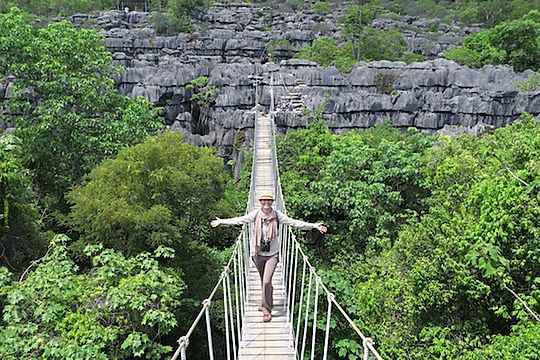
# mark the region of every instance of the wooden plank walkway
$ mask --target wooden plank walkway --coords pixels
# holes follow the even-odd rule
[[[260,278],[254,264],[250,261],[248,295],[248,299],[242,332],[243,336],[240,346],[239,358],[243,360],[294,360],[294,345],[290,322],[287,321],[287,307],[281,262],[277,266],[273,277],[274,297],[274,308],[272,314],[272,321],[267,323],[262,322],[262,312],[258,311],[262,299]],[[272,173],[271,126],[269,115],[259,115],[258,120],[257,147],[257,155],[255,167],[256,185],[255,193],[257,196],[266,191],[273,192],[274,186]],[[253,205],[258,208],[259,204],[256,199]]]

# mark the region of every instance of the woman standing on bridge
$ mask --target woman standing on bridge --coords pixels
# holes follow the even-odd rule
[[[278,239],[277,241],[278,224],[288,225],[306,230],[316,229],[323,234],[327,232],[327,227],[320,223],[310,223],[289,218],[281,212],[272,208],[274,198],[271,193],[264,193],[258,199],[261,205],[261,209],[253,211],[244,216],[227,219],[223,219],[217,218],[211,221],[211,226],[215,227],[222,224],[229,225],[238,225],[254,223],[254,243],[252,247],[252,258],[259,273],[261,279],[262,293],[262,300],[261,309],[263,312],[263,322],[271,321],[271,312],[273,305],[273,296],[272,277],[279,260],[278,257],[280,246]]]

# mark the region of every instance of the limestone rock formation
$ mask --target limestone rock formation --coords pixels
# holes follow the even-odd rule
[[[152,14],[136,12],[114,12],[72,16],[71,21],[78,26],[98,27],[115,60],[125,66],[125,70],[117,80],[119,91],[130,96],[142,96],[164,108],[167,122],[172,129],[184,131],[190,141],[203,146],[216,146],[220,155],[230,159],[236,157],[233,153],[234,144],[240,139],[249,142],[252,138],[254,119],[253,107],[258,101],[262,111],[270,110],[271,92],[279,109],[276,119],[279,132],[305,126],[308,120],[299,109],[321,109],[330,128],[336,132],[366,128],[378,123],[391,122],[394,126],[404,128],[413,126],[430,132],[443,131],[454,133],[462,131],[476,132],[487,126],[497,127],[513,122],[524,111],[540,115],[540,92],[520,93],[514,85],[515,81],[526,77],[532,72],[516,73],[508,66],[487,66],[482,69],[472,69],[437,57],[440,52],[453,46],[475,28],[462,29],[446,25],[437,26],[436,31],[441,41],[429,40],[430,23],[421,19],[405,18],[398,21],[382,18],[375,20],[373,26],[381,28],[398,27],[404,32],[411,48],[435,58],[426,62],[409,64],[384,61],[357,64],[351,73],[345,75],[333,67],[323,68],[309,61],[291,59],[293,53],[320,35],[339,36],[339,19],[343,14],[338,11],[326,18],[309,12],[295,13],[280,13],[267,8],[244,4],[215,6],[206,11],[193,14],[197,30],[191,34],[181,33],[174,36],[158,36],[152,25]],[[201,119],[194,110],[191,99],[192,91],[185,86],[200,75],[208,76],[211,83],[220,89],[210,112],[210,119]],[[269,43],[276,39],[287,39],[290,45],[277,48],[272,60],[267,57]],[[254,76],[263,77],[259,86],[254,87]],[[0,88],[0,97],[7,96],[7,89]]]

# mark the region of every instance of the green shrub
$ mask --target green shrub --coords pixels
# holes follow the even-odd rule
[[[444,56],[449,59],[468,65],[475,67],[480,67],[487,64],[507,64],[511,65],[518,71],[529,69],[537,70],[540,66],[540,44],[538,40],[540,37],[540,11],[532,11],[518,20],[506,21],[489,30],[472,35],[466,38],[462,48],[453,49],[445,52]]]
[[[157,33],[161,35],[175,35],[182,32],[190,32],[194,30],[190,15],[193,10],[198,7],[208,7],[213,2],[210,0],[167,0],[165,8],[165,14],[159,13],[153,16],[152,21]]]
[[[407,49],[407,45],[405,37],[397,29],[380,30],[372,28],[367,28],[363,31],[361,40],[358,44],[357,52],[360,60],[366,61],[383,60],[396,61],[400,60]]]
[[[313,4],[311,9],[315,14],[322,15],[326,15],[332,12],[332,9],[330,5],[327,1],[323,1],[319,0],[314,4]]]
[[[35,0],[31,1],[25,0],[8,0],[7,2],[3,1],[0,4],[0,12],[7,12],[12,7],[17,7],[24,11],[37,15],[48,16],[66,16],[78,13],[89,13],[93,11],[111,10],[116,8],[116,0],[97,0],[93,1],[83,0]]]
[[[266,49],[269,57],[272,61],[275,61],[275,56],[278,49],[281,50],[290,50],[291,48],[291,44],[289,40],[285,38],[277,38],[272,40],[266,45]]]
[[[332,64],[336,58],[337,50],[337,41],[332,38],[327,36],[323,36],[313,40],[311,47],[306,46],[299,50],[299,52],[294,56],[297,58],[310,60],[316,62],[322,66],[326,67]]]
[[[191,101],[193,101],[200,107],[212,104],[215,100],[219,92],[219,88],[214,85],[210,83],[208,77],[204,76],[199,76],[191,81],[186,85],[186,89],[192,90]]]
[[[15,135],[20,139],[21,158],[25,167],[32,171],[33,177],[44,211],[43,218],[50,224],[58,220],[52,215],[67,212],[64,194],[94,168],[99,162],[117,153],[120,148],[140,142],[149,134],[154,133],[162,128],[162,121],[159,117],[159,110],[142,98],[132,99],[119,93],[112,78],[121,70],[112,62],[112,54],[102,45],[102,36],[89,29],[77,29],[65,21],[53,23],[41,28],[30,25],[24,13],[15,8],[7,14],[0,14],[0,49],[9,49],[9,51],[0,51],[0,73],[10,75],[15,78],[9,100],[0,105],[4,109],[17,110]],[[28,97],[27,89],[32,89],[32,98]]]
[[[422,62],[427,60],[427,58],[425,55],[416,53],[406,52],[402,55],[401,59],[408,64],[415,62]]]
[[[133,358],[160,359],[173,349],[159,342],[178,325],[174,313],[179,309],[185,285],[181,278],[170,269],[160,267],[157,259],[174,257],[172,249],[162,247],[151,253],[142,253],[129,259],[117,252],[98,246],[88,247],[85,251],[92,265],[89,272],[82,272],[70,257],[67,247],[69,240],[65,235],[58,235],[52,241],[49,252],[23,280],[6,284],[7,270],[0,267],[2,282],[0,290],[6,305],[3,312],[3,325],[0,329],[0,357],[7,360],[40,358],[55,359],[126,359]]]
[[[514,84],[520,91],[525,92],[530,92],[534,91],[538,88],[540,87],[540,72],[539,74],[538,72],[534,74],[521,81],[515,82]]]
[[[16,145],[16,140],[12,136],[0,136],[0,244],[3,255],[0,259],[0,264],[9,265],[18,269],[28,265],[29,261],[43,255],[46,245],[39,232],[41,225],[39,209],[33,189],[30,172],[24,168],[18,153],[19,150]]]
[[[537,1],[517,0],[512,1],[498,0],[489,0],[487,1],[460,1],[456,3],[456,6],[460,20],[466,23],[483,23],[488,27],[492,27],[502,22],[512,20],[518,19],[532,10],[540,10],[540,5]]]

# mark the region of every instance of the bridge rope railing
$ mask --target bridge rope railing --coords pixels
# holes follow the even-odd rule
[[[303,360],[306,354],[310,305],[312,288],[315,287],[315,292],[313,304],[313,315],[311,339],[310,359],[313,360],[315,356],[316,337],[317,333],[318,301],[320,289],[326,295],[327,303],[327,310],[323,352],[322,359],[327,360],[328,354],[332,307],[335,306],[362,341],[363,351],[363,359],[367,360],[371,356],[379,360],[383,360],[375,348],[373,340],[369,337],[365,336],[343,308],[337,301],[335,296],[323,282],[310,262],[307,255],[300,245],[290,227],[280,224],[279,235],[281,240],[280,255],[283,270],[284,296],[287,300],[287,316],[291,326],[291,334],[294,340],[295,358]],[[277,156],[276,136],[277,130],[271,111],[271,120],[272,142],[271,146],[274,184],[275,204],[276,209],[286,213],[281,184]],[[306,304],[304,307],[304,295],[307,275],[309,278],[307,287]],[[302,278],[298,282],[299,272],[298,266],[302,266]],[[296,310],[297,287],[300,293]],[[309,273],[305,274],[307,269]]]
[[[294,343],[295,359],[304,360],[307,351],[310,355],[310,359],[314,360],[316,342],[319,292],[326,294],[327,304],[326,324],[324,335],[323,360],[327,359],[328,355],[332,312],[335,307],[361,339],[363,348],[363,359],[367,360],[371,357],[379,360],[383,360],[374,347],[372,339],[364,335],[336,299],[318,275],[291,229],[281,223],[277,232],[281,243],[279,255],[282,268],[283,295],[286,300],[287,318]],[[190,344],[190,338],[203,317],[205,317],[207,338],[208,358],[214,360],[215,356],[213,342],[210,310],[219,289],[223,290],[223,312],[225,327],[226,360],[239,358],[244,319],[250,295],[249,290],[250,249],[253,239],[253,224],[248,224],[243,226],[240,234],[235,242],[231,256],[211,293],[202,303],[202,307],[186,334],[178,339],[178,346],[171,360],[187,360],[187,350]],[[271,144],[275,207],[284,213],[286,212],[280,180],[275,141],[276,130],[272,110],[270,118],[272,137]],[[257,135],[254,136],[252,171],[249,196],[246,213],[254,208],[256,196],[256,181]],[[258,134],[258,106],[255,110],[255,134]],[[307,350],[308,331],[311,327],[311,347]],[[310,315],[313,321],[310,326]],[[311,295],[314,287],[314,296]]]

